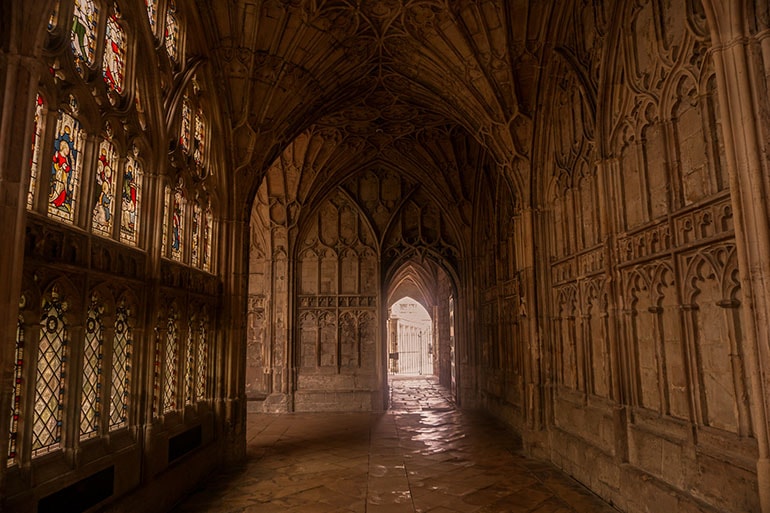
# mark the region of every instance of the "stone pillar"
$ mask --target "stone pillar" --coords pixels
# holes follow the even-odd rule
[[[763,513],[770,513],[770,445],[767,415],[770,398],[770,384],[767,377],[770,371],[770,232],[768,193],[763,162],[763,139],[769,128],[762,118],[759,100],[766,92],[758,81],[762,75],[758,74],[751,59],[755,43],[746,30],[744,3],[730,0],[703,0],[710,27],[713,45],[712,53],[717,78],[721,121],[734,215],[736,242],[742,290],[746,308],[742,309],[746,333],[745,342],[746,366],[750,379],[748,393],[754,432],[758,447],[757,475],[761,509]]]

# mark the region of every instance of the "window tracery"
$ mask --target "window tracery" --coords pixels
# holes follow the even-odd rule
[[[77,71],[82,75],[85,73],[84,67],[93,68],[95,63],[97,32],[99,17],[99,8],[93,0],[74,0],[73,22],[71,32],[71,45]]]
[[[52,159],[48,211],[51,216],[73,224],[82,164],[82,155],[85,137],[78,120],[68,113],[63,111],[59,111],[54,142],[54,151]],[[76,101],[72,97],[71,104],[76,107]]]
[[[91,302],[87,314],[85,336],[85,342],[83,350],[82,394],[81,403],[80,432],[81,440],[96,436],[100,427],[101,393],[103,369],[102,370],[104,337],[104,326],[103,322],[104,308],[101,298],[95,294],[91,296]]]
[[[179,46],[180,30],[179,22],[177,16],[177,8],[174,0],[169,0],[166,12],[166,23],[164,35],[165,46],[169,57],[173,64],[176,65],[180,62],[180,50]]]
[[[128,425],[128,409],[131,378],[132,344],[133,346],[132,312],[123,300],[116,310],[112,356],[112,372],[111,395],[109,426],[111,431]]]
[[[124,80],[126,49],[126,36],[125,31],[121,26],[119,22],[121,15],[116,4],[107,19],[106,30],[104,54],[103,59],[103,74],[104,80],[109,89],[119,94],[124,93]]]
[[[96,200],[93,209],[92,227],[95,232],[108,237],[111,235],[113,223],[113,215],[118,162],[116,148],[108,138],[102,140],[99,146],[95,175],[95,192]]]
[[[121,198],[121,217],[120,240],[125,243],[132,245],[138,244],[138,231],[140,219],[142,170],[141,162],[137,159],[138,151],[135,147],[132,152],[127,156],[123,174],[123,178]]]
[[[195,389],[196,400],[200,401],[205,399],[207,380],[208,350],[208,339],[209,323],[208,314],[204,311],[198,322],[197,356],[196,367],[197,371],[196,378],[196,391]]]
[[[163,414],[175,410],[177,406],[177,396],[178,358],[178,317],[176,311],[172,308],[167,320],[166,343],[164,359],[163,388]]]

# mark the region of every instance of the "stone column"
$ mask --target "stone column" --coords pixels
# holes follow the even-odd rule
[[[760,77],[751,58],[755,43],[746,31],[744,3],[730,0],[704,0],[713,42],[712,53],[717,79],[721,121],[733,208],[738,259],[744,300],[743,321],[746,327],[745,348],[747,371],[750,379],[748,392],[754,431],[758,447],[757,475],[761,509],[763,513],[770,513],[770,445],[767,414],[770,398],[770,384],[767,377],[770,370],[770,230],[767,183],[762,158],[762,142],[769,128],[762,118],[759,98],[766,93],[759,83]]]

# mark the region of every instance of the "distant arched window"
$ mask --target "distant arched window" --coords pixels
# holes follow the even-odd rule
[[[108,237],[111,236],[114,216],[115,190],[117,179],[118,157],[115,147],[109,139],[103,139],[99,146],[95,174],[95,202],[92,217],[92,231]]]
[[[124,301],[116,309],[112,355],[111,395],[109,425],[110,431],[124,427],[128,424],[128,409],[130,390],[133,335],[131,311]]]
[[[178,317],[176,311],[172,309],[167,319],[166,342],[164,361],[163,378],[163,412],[165,413],[177,409],[177,390],[178,368]]]
[[[104,53],[102,64],[104,80],[109,89],[119,94],[124,93],[124,76],[126,64],[126,36],[125,31],[119,23],[120,17],[120,12],[115,4],[112,11],[107,18]]]
[[[152,34],[155,34],[157,26],[157,0],[145,0],[146,11]]]
[[[101,396],[103,370],[102,365],[103,360],[104,330],[103,320],[104,308],[100,297],[94,293],[91,298],[87,314],[85,330],[85,340],[83,350],[82,390],[80,424],[80,436],[81,440],[96,436],[99,430],[101,417]]]
[[[138,231],[140,219],[142,168],[140,161],[136,159],[138,151],[135,147],[132,152],[127,157],[123,173],[123,177],[121,197],[121,211],[120,240],[125,243],[136,245],[138,241]]]
[[[173,64],[179,64],[180,58],[180,49],[179,45],[180,31],[179,21],[177,15],[177,10],[175,0],[169,0],[167,7],[166,14],[164,37],[165,45],[168,55]]]
[[[197,401],[205,400],[206,395],[207,379],[209,335],[209,320],[207,312],[204,311],[198,321],[197,353],[196,370],[196,389],[195,393]]]

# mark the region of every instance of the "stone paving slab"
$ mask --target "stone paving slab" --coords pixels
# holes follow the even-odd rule
[[[175,509],[173,513],[261,513],[280,512],[305,513],[513,513],[618,513],[584,487],[549,464],[532,460],[522,455],[520,440],[497,421],[481,414],[459,411],[453,407],[447,391],[432,377],[395,378],[391,383],[391,410],[385,413],[347,413],[251,414],[248,419],[247,441],[249,458],[242,467],[216,476]]]

